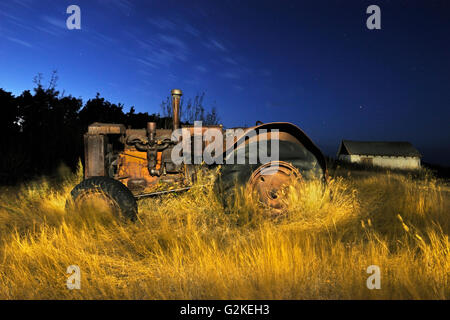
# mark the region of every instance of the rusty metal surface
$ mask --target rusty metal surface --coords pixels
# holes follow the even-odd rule
[[[173,117],[173,130],[176,130],[180,128],[180,99],[182,95],[182,91],[178,89],[175,89],[171,91],[172,97]]]
[[[97,176],[106,176],[105,159],[105,154],[107,141],[107,137],[102,135],[97,135],[85,134],[84,137],[85,159],[85,178]]]
[[[247,187],[250,193],[256,193],[259,201],[263,204],[274,209],[282,209],[287,195],[287,188],[295,181],[303,179],[297,168],[287,162],[281,161],[272,161],[274,162],[267,163],[261,166],[254,171],[249,180]]]
[[[172,174],[165,176],[152,176],[149,171],[148,166],[147,153],[136,150],[129,149],[119,154],[118,165],[118,173],[116,178],[124,184],[136,195],[153,192],[158,188],[158,183],[176,183],[185,180],[185,173],[183,172],[176,174]],[[162,152],[156,153],[157,169],[160,169],[162,164]]]
[[[128,186],[133,193],[138,192],[149,192],[154,186],[157,182],[158,178],[150,175],[148,169],[147,156],[146,152],[143,152],[135,150],[126,150],[128,151],[119,154],[118,165],[118,179],[127,186]],[[140,181],[140,183],[136,182]],[[144,180],[145,182],[141,181]]]
[[[147,125],[147,130],[148,140],[153,142],[156,136],[156,123],[154,122],[148,122]]]
[[[136,136],[141,138],[142,139],[147,140],[148,138],[148,134],[146,129],[126,129],[125,134],[127,137],[132,136]],[[158,139],[170,138],[172,133],[172,130],[168,129],[156,129],[155,137]],[[125,146],[128,147],[130,146]]]
[[[221,125],[211,125],[199,127],[195,127],[192,125],[187,125],[182,127],[183,130],[187,130],[191,136],[191,140],[193,143],[194,139],[194,134],[198,135],[202,140],[202,153],[206,147],[212,143],[215,143],[215,141],[211,141],[209,140],[205,141],[204,136],[206,131],[209,130],[217,130],[221,133],[223,133],[223,126]],[[219,141],[216,141],[222,143],[224,146],[223,140]]]
[[[92,123],[88,128],[88,134],[125,134],[125,130],[126,130],[125,126],[122,124],[114,124],[96,123]]]

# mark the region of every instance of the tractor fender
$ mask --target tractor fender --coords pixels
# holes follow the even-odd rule
[[[223,157],[225,158],[228,153],[233,150],[237,149],[241,144],[246,142],[248,132],[252,130],[256,131],[256,135],[258,135],[260,130],[264,129],[266,133],[271,131],[269,130],[278,130],[280,134],[280,140],[283,140],[281,133],[285,132],[297,139],[304,147],[314,155],[323,171],[325,180],[329,178],[328,177],[327,166],[325,157],[321,151],[318,147],[310,138],[306,133],[297,126],[291,123],[287,122],[274,122],[270,123],[266,123],[251,127],[244,130],[244,134],[237,138],[233,146],[229,148],[224,152]]]

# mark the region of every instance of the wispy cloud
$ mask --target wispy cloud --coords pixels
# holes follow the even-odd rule
[[[125,0],[108,0],[110,1],[115,5],[121,9],[123,10],[127,10],[129,11],[133,9],[134,7],[131,1]]]
[[[139,45],[141,47],[142,51],[134,60],[148,67],[154,68],[167,67],[176,62],[183,62],[187,61],[190,50],[187,44],[178,37],[161,33],[149,39],[140,39],[134,35],[130,35]],[[134,53],[133,57],[136,57],[136,53]]]
[[[204,43],[205,46],[210,49],[218,50],[223,52],[227,51],[227,50],[223,44],[218,41],[214,39],[210,39],[208,42]]]
[[[146,66],[153,68],[158,68],[158,66],[154,63],[153,62],[148,60],[144,58],[145,59],[137,57],[135,58],[134,59],[134,60]]]
[[[123,32],[123,35],[128,38],[137,43],[141,49],[144,49],[149,50],[154,47],[155,47],[155,41],[152,39],[144,39],[141,37],[137,36],[138,32],[136,32],[128,30]],[[125,50],[123,47],[122,50]]]
[[[98,0],[100,4],[111,7],[114,7],[118,9],[124,14],[128,16],[129,16],[132,11],[134,10],[134,6],[132,2],[128,0]]]
[[[177,26],[177,24],[176,23],[169,20],[170,19],[162,18],[151,18],[147,19],[147,21],[154,26],[161,30],[175,30]]]
[[[194,37],[199,37],[200,35],[200,31],[198,29],[187,23],[186,22],[184,29],[185,31],[191,35],[196,36]]]
[[[44,15],[44,16],[41,17],[44,21],[52,26],[63,29],[66,29],[66,21],[61,19],[56,18]]]
[[[11,14],[7,13],[3,11],[0,11],[0,15],[2,15],[7,18],[14,21],[21,22],[22,22],[22,20],[15,16]]]
[[[91,34],[94,39],[107,44],[115,43],[116,41],[116,39],[110,37],[105,35],[102,33],[95,31],[91,29],[86,30],[86,27],[84,30],[88,32],[88,34]]]
[[[172,20],[167,18],[159,17],[153,17],[146,19],[149,23],[158,29],[165,32],[184,32],[192,36],[199,37],[201,32],[195,27],[191,24],[187,22],[183,22],[181,18],[174,19]]]
[[[233,65],[238,65],[237,61],[229,57],[225,57],[224,60],[226,62]]]
[[[209,70],[205,67],[201,65],[199,65],[195,67],[195,69],[203,73],[209,72],[207,71]]]
[[[174,36],[170,36],[165,34],[159,34],[158,36],[161,41],[168,45],[176,47],[180,49],[186,49],[186,45],[183,41],[178,38]]]
[[[27,42],[16,38],[10,37],[5,37],[9,40],[17,44],[19,44],[26,47],[30,48],[34,47],[31,44]]]
[[[225,73],[221,73],[220,76],[224,77],[222,78],[233,79],[239,79],[240,77],[239,73],[235,72],[223,72]]]
[[[226,49],[222,44],[215,40],[212,40],[212,44],[217,48],[222,51],[226,51]]]
[[[53,36],[60,36],[64,34],[64,33],[67,29],[65,20],[52,17],[50,16],[44,15],[40,17],[43,23],[37,24],[34,27],[35,30],[49,34]]]
[[[32,3],[36,1],[30,0],[13,0],[14,3],[20,6],[30,9],[32,7]]]
[[[152,43],[153,42],[148,41],[144,41],[139,39],[136,39],[136,41],[141,48],[146,49],[152,49],[150,48],[154,47]]]
[[[21,19],[11,14],[7,13],[3,11],[0,11],[0,15],[1,15],[7,18],[8,22],[13,24],[22,28],[32,31],[34,31],[34,28],[33,28],[26,23],[26,20]]]
[[[47,33],[54,36],[60,36],[62,31],[56,30],[53,28],[46,27],[40,26],[35,26],[35,29],[42,32]]]
[[[158,48],[154,50],[149,50],[149,51],[134,59],[135,61],[139,62],[145,66],[157,69],[163,66],[167,67],[174,63],[178,61],[186,61],[187,59],[186,55],[182,52],[175,50],[169,50],[165,48]]]

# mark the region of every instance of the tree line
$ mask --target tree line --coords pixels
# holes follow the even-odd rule
[[[87,127],[94,122],[119,123],[136,128],[145,128],[147,122],[156,122],[158,128],[170,128],[172,124],[172,116],[169,97],[161,103],[162,116],[158,113],[138,112],[132,106],[128,112],[124,112],[124,105],[120,103],[116,104],[108,101],[99,94],[85,103],[80,99],[56,90],[57,76],[54,72],[47,87],[42,84],[42,76],[38,75],[34,81],[35,85],[33,89],[24,91],[18,97],[0,87],[0,184],[12,184],[39,176],[53,174],[60,165],[64,164],[74,170],[79,160],[84,158],[83,134],[87,131]],[[193,120],[202,120],[206,124],[216,124],[219,120],[216,109],[205,110],[203,100],[204,94],[198,94],[194,99],[184,100],[182,104],[182,120],[184,124],[192,123]]]

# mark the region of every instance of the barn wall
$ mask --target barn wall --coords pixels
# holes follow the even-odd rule
[[[362,158],[371,158],[374,166],[375,166],[404,169],[416,169],[420,168],[420,157],[397,157],[375,156],[371,156],[349,155],[340,155],[339,158],[341,160],[353,163],[357,163],[362,164]]]

